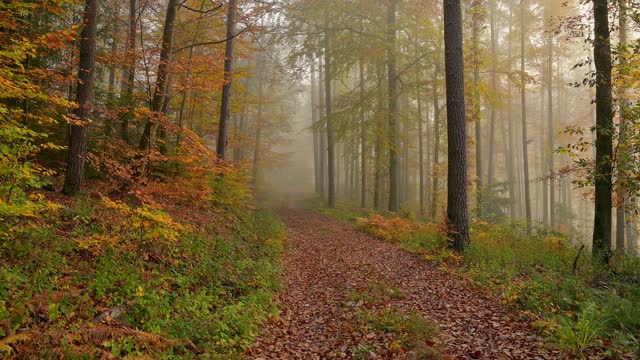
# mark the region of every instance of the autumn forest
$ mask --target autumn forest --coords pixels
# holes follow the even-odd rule
[[[0,359],[635,359],[640,357],[640,69],[640,1],[627,0],[1,0],[0,17]]]

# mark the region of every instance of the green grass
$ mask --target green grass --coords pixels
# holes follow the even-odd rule
[[[206,229],[178,223],[161,211],[133,210],[150,217],[137,224],[135,218],[123,216],[122,209],[111,208],[100,200],[80,197],[73,206],[48,213],[37,219],[21,219],[0,225],[0,326],[0,351],[6,356],[16,356],[17,344],[27,348],[19,355],[34,358],[96,358],[104,350],[117,357],[146,355],[155,358],[232,358],[251,346],[262,322],[278,314],[272,299],[280,287],[280,270],[278,265],[286,232],[282,223],[266,210],[226,212],[218,222],[230,224],[228,229],[220,232],[213,227]],[[106,310],[120,308],[123,313],[114,320],[131,330],[124,330],[114,322],[90,326],[89,321]]]

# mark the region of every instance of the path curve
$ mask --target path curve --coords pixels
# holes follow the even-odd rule
[[[439,331],[438,341],[446,359],[540,359],[549,358],[540,351],[542,338],[534,332],[526,321],[519,320],[517,314],[503,306],[499,299],[473,286],[459,277],[440,270],[436,265],[404,251],[394,244],[381,241],[327,216],[305,210],[283,210],[278,213],[289,230],[288,251],[284,258],[285,288],[277,299],[282,312],[279,320],[268,323],[264,335],[257,339],[255,347],[247,354],[250,359],[318,359],[353,358],[357,344],[372,344],[368,358],[411,358],[411,354],[390,355],[382,345],[389,334],[364,333],[350,326],[351,312],[345,305],[349,292],[363,287],[368,281],[377,280],[399,289],[407,295],[387,306],[419,311],[425,318],[435,323]]]

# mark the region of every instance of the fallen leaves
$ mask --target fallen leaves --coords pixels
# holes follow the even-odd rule
[[[356,317],[362,310],[379,313],[386,310],[401,313],[416,312],[439,328],[439,337],[423,341],[426,346],[442,348],[444,359],[532,359],[536,357],[548,358],[542,350],[542,340],[525,319],[521,319],[503,305],[499,299],[479,289],[467,280],[443,271],[435,265],[414,254],[407,253],[394,244],[382,241],[328,217],[309,211],[281,211],[281,217],[288,227],[290,235],[290,249],[284,261],[286,290],[279,297],[280,306],[283,311],[279,320],[266,324],[266,333],[256,341],[256,345],[247,355],[254,359],[293,359],[386,358],[401,359],[418,357],[411,349],[398,346],[398,335],[364,326]],[[366,294],[383,299],[377,302],[366,298]],[[372,283],[384,284],[385,288],[371,288]],[[353,298],[353,292],[365,294],[360,298]]]

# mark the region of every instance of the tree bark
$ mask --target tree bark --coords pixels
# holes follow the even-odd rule
[[[69,149],[65,180],[63,191],[67,194],[75,194],[83,191],[87,147],[88,127],[88,119],[91,112],[94,76],[95,76],[97,26],[99,9],[97,0],[86,0],[85,5],[80,43],[78,79],[76,89],[76,102],[78,106],[75,112],[78,121],[70,126]]]
[[[224,82],[222,90],[218,137],[216,147],[217,158],[221,160],[225,159],[228,140],[228,121],[230,117],[231,107],[231,96],[233,76],[234,50],[236,27],[236,0],[229,0],[228,5],[226,37],[224,69]]]
[[[364,100],[365,96],[364,83],[364,63],[361,58],[359,64],[360,98],[360,122],[361,154],[360,152],[361,158],[361,199],[361,207],[364,208],[366,207],[366,180],[367,176],[366,157],[366,130]]]
[[[325,70],[324,74],[325,78],[325,106],[326,118],[327,140],[328,180],[328,208],[335,208],[336,204],[336,170],[335,147],[335,136],[333,126],[333,120],[331,119],[332,107],[331,61],[330,44],[330,37],[329,22],[327,18],[325,23],[326,29],[325,28],[323,43],[324,41]]]
[[[618,180],[620,184],[617,188],[616,227],[616,251],[623,254],[625,250],[625,236],[627,225],[627,216],[628,195],[626,189],[626,181],[628,180],[626,174],[626,168],[627,164],[620,163],[622,157],[618,156],[619,163],[618,170]],[[628,133],[627,116],[626,84],[622,83],[618,92],[619,114],[619,138],[618,152],[625,151]],[[621,49],[626,46],[627,40],[627,0],[618,0],[619,4],[619,46]],[[623,52],[620,58],[620,66],[623,72],[626,71],[627,66],[625,55]]]
[[[460,0],[444,0],[444,31],[447,109],[448,159],[448,188],[447,217],[448,223],[451,228],[449,235],[453,238],[454,248],[457,252],[463,252],[469,241],[467,198],[467,152],[466,145],[467,141],[465,107],[463,46],[462,25],[462,14]]]
[[[594,8],[594,60],[596,68],[596,151],[594,224],[593,237],[593,255],[595,259],[608,263],[610,257],[611,243],[612,197],[612,144],[613,126],[612,113],[612,69],[610,39],[608,0],[593,0]]]
[[[439,173],[438,175],[439,167],[440,143],[440,111],[438,87],[438,81],[440,70],[439,64],[436,60],[435,64],[432,93],[433,93],[434,121],[434,156],[432,174],[433,174],[432,191],[431,214],[431,218],[434,219],[437,217],[439,179]]]
[[[388,0],[387,33],[388,97],[389,101],[388,108],[389,160],[389,199],[388,210],[392,212],[397,212],[400,208],[400,182],[399,173],[400,169],[399,158],[398,123],[397,119],[398,111],[396,68],[396,18],[398,0]]]
[[[129,0],[129,19],[128,17],[129,26],[127,36],[126,54],[128,63],[125,67],[121,84],[120,105],[122,107],[131,107],[133,100],[133,94],[135,75],[136,54],[135,52],[136,48],[135,44],[137,23],[136,18],[136,11],[137,7],[136,0]],[[129,122],[132,115],[131,109],[127,109],[119,115],[121,119],[120,128],[120,135],[123,141],[127,143],[129,142]]]
[[[522,139],[524,187],[525,203],[526,229],[528,234],[531,232],[532,222],[531,210],[530,187],[528,155],[527,121],[526,104],[526,94],[525,51],[525,14],[526,0],[522,0],[520,5],[521,9],[521,66],[520,70],[521,90],[521,111],[522,133]]]
[[[163,33],[160,61],[158,66],[156,84],[151,105],[151,113],[150,117],[147,121],[138,146],[138,150],[149,151],[152,145],[152,136],[155,130],[163,119],[162,111],[165,101],[168,89],[169,77],[169,68],[172,60],[173,40],[173,34],[179,0],[170,0],[168,4]]]

